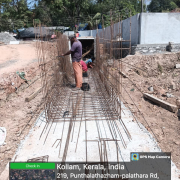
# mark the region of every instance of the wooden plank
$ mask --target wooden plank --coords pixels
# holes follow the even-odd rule
[[[38,93],[42,90],[42,86],[41,88],[36,89],[36,91],[28,97],[26,98],[25,99],[26,102],[29,102],[36,97]]]
[[[177,107],[177,106],[164,101],[156,97],[154,97],[154,96],[147,93],[145,93],[143,94],[144,98],[146,98],[157,104],[166,109],[172,112],[176,112],[178,108]]]

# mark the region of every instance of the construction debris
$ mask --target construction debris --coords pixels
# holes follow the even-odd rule
[[[45,155],[47,156],[35,157],[37,158],[28,159],[27,162],[48,162],[49,156],[50,155]]]
[[[170,98],[174,97],[172,94],[168,93],[166,93],[166,95],[169,99]]]
[[[175,105],[173,105],[162,100],[151,95],[147,93],[145,93],[143,94],[144,98],[146,98],[150,100],[164,108],[172,112],[176,112],[177,110],[177,106]]]
[[[20,74],[17,70],[16,74],[20,76],[19,77],[27,82],[29,80],[25,79],[25,72],[20,72]]]
[[[177,107],[180,109],[180,99],[177,99],[176,102]]]
[[[173,90],[177,89],[176,88],[176,86],[174,82],[171,82],[170,88]]]
[[[37,96],[40,91],[41,93],[42,88],[43,87],[36,89],[36,91],[28,97],[26,98],[25,99],[26,102],[29,102]]]
[[[0,42],[2,42],[6,44],[9,44],[11,40],[12,41],[16,41],[16,40],[11,34],[5,33],[0,33]]]
[[[180,68],[180,64],[176,64],[176,68],[179,69]]]
[[[153,92],[154,91],[152,86],[151,85],[148,89],[149,91]]]

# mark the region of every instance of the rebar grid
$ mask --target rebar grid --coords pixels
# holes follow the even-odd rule
[[[102,31],[97,33],[96,38],[96,70],[102,82],[103,82],[110,99],[114,104],[114,110],[119,113],[121,118],[123,111],[121,106],[122,102],[126,104],[127,108],[131,111],[133,116],[139,127],[140,127],[139,123],[136,118],[135,113],[139,113],[139,114],[145,122],[152,133],[156,139],[158,142],[158,140],[153,131],[146,120],[143,114],[138,107],[138,102],[133,101],[133,96],[131,95],[123,84],[123,82],[127,81],[135,87],[139,92],[143,94],[143,93],[132,80],[123,73],[123,65],[133,66],[125,61],[123,58],[127,55],[131,55],[131,11],[126,10],[129,17],[126,22],[126,27],[126,31],[124,30],[122,25],[124,22],[122,17],[121,12],[117,14],[111,11],[111,26],[104,28],[104,21],[102,16],[103,27]],[[127,100],[136,107],[134,111],[128,106]],[[143,70],[142,74],[146,77],[149,76],[149,72]],[[123,37],[130,37],[127,39],[123,39]],[[135,68],[139,69],[136,65]],[[129,22],[129,26],[128,24],[127,22]]]
[[[98,143],[96,148],[99,153],[99,161],[105,161],[108,159],[108,155],[104,160],[105,147],[107,144],[109,151],[113,151],[117,149],[118,154],[118,158],[123,159],[120,156],[120,147],[126,148],[127,143],[131,138],[130,134],[124,123],[117,112],[114,111],[114,106],[113,102],[109,99],[103,83],[102,83],[95,70],[93,70],[88,73],[89,74],[88,78],[83,78],[87,83],[91,84],[91,90],[87,92],[85,91],[82,93],[73,93],[68,87],[64,87],[64,90],[62,94],[55,94],[56,99],[59,103],[54,107],[55,111],[51,117],[53,120],[47,122],[41,135],[40,139],[46,142],[48,137],[52,136],[56,131],[60,132],[58,137],[59,141],[59,157],[64,163],[67,159],[69,145],[71,141],[75,141],[74,151],[76,152],[78,148],[82,142],[82,136],[85,143],[85,148],[86,150],[84,160],[88,162],[90,161],[89,157],[90,151],[88,147],[91,143],[95,141]],[[113,142],[116,149],[110,150],[109,140]],[[91,132],[89,133],[96,134],[93,139],[87,137],[91,136],[86,130],[91,129]],[[95,128],[92,130],[89,126],[90,123],[93,123]],[[78,141],[81,136],[81,142]],[[107,96],[107,98],[103,98],[103,96]],[[61,100],[64,99],[64,101]]]
[[[118,13],[118,18],[114,20],[113,12],[111,12],[111,26],[103,29],[100,33],[98,31],[96,38],[96,65],[94,69],[88,71],[88,78],[83,78],[83,81],[90,85],[90,90],[76,93],[75,93],[67,86],[73,82],[72,77],[72,65],[68,56],[62,57],[60,55],[69,50],[67,36],[57,33],[57,39],[52,42],[48,36],[44,39],[39,36],[36,46],[40,64],[43,90],[45,104],[44,111],[45,111],[46,123],[39,139],[45,142],[58,131],[59,135],[55,138],[59,141],[56,147],[59,147],[59,153],[58,157],[64,162],[73,156],[72,149],[73,148],[75,154],[82,145],[82,137],[84,140],[84,155],[82,158],[85,162],[93,161],[90,157],[91,151],[93,151],[91,144],[96,143],[93,147],[98,153],[98,157],[99,161],[107,161],[111,160],[118,161],[124,159],[121,155],[121,148],[126,148],[127,144],[131,139],[131,135],[126,126],[123,117],[126,116],[122,104],[127,102],[123,95],[126,94],[146,121],[143,115],[140,111],[136,103],[123,85],[123,80],[124,76],[123,71],[123,51],[128,50],[129,55],[131,51],[131,15],[129,18],[129,39],[123,39],[122,24],[122,16]],[[117,154],[113,160],[109,153],[117,150]],[[138,125],[139,125],[135,114],[131,114]],[[76,146],[72,147],[71,142],[74,142]],[[127,107],[130,111],[131,109],[127,104]],[[53,147],[56,142],[52,142]],[[131,79],[127,78],[128,80],[132,81]]]

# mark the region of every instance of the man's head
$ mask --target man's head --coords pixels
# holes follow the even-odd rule
[[[68,36],[71,42],[73,43],[76,39],[76,35],[74,34]]]

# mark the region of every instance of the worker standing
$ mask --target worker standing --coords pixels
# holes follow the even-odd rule
[[[74,91],[81,90],[82,84],[82,67],[80,62],[82,57],[82,45],[80,41],[76,38],[76,35],[70,35],[69,38],[71,42],[72,46],[70,50],[66,53],[61,55],[64,56],[71,54],[72,59],[72,63],[74,71],[76,86],[76,88],[72,89]]]

